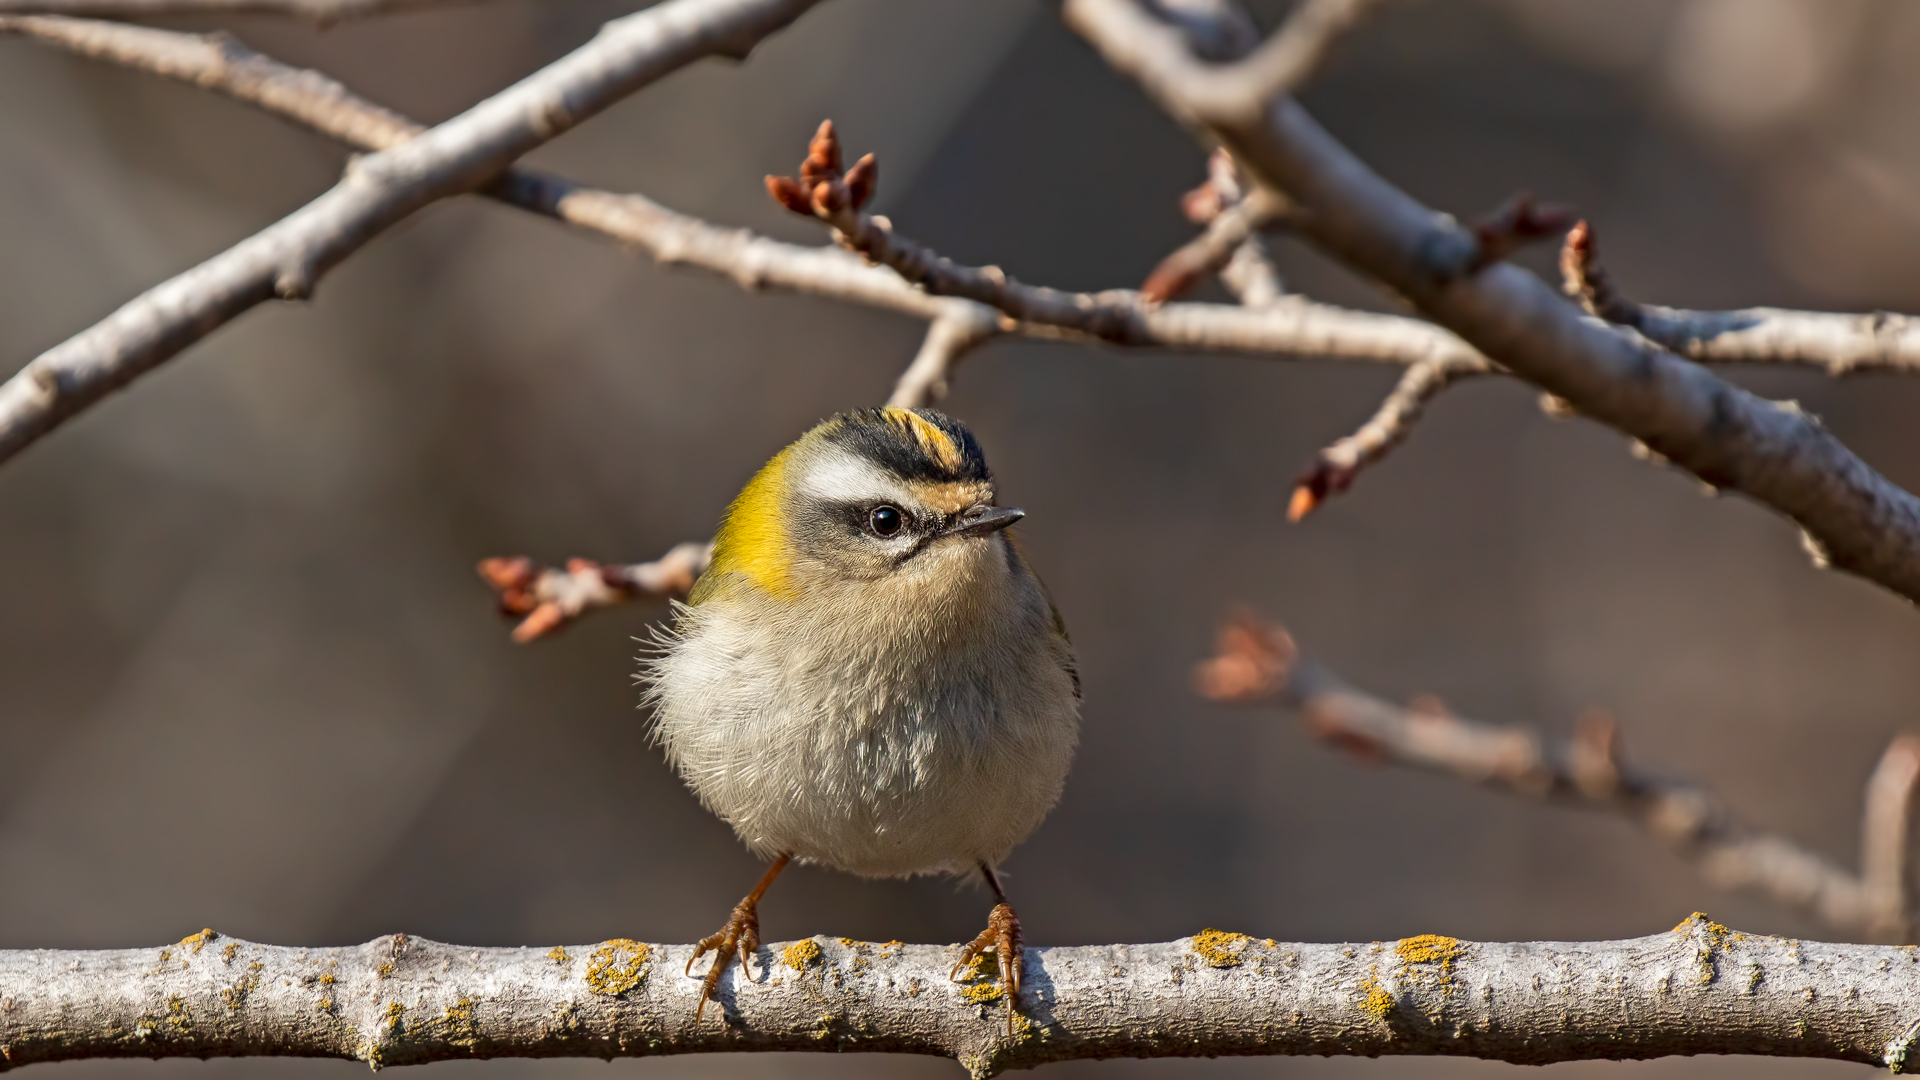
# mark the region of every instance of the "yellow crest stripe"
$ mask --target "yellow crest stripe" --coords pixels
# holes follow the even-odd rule
[[[909,431],[924,450],[936,461],[949,470],[958,470],[963,462],[960,449],[946,432],[909,409],[889,407],[883,410],[889,420]]]
[[[720,582],[729,574],[740,574],[768,595],[790,599],[793,595],[790,568],[789,540],[783,519],[784,473],[793,451],[791,445],[772,458],[749,482],[732,504],[717,537],[712,565],[699,583]],[[690,599],[697,603],[704,594],[699,589]]]

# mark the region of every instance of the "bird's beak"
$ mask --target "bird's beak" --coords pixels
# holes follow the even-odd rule
[[[1024,510],[985,505],[979,505],[971,508],[956,518],[946,530],[946,535],[982,536],[1001,530],[1022,519],[1025,515]]]

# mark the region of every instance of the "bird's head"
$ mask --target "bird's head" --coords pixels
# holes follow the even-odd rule
[[[733,503],[718,536],[710,579],[741,579],[769,595],[790,599],[814,585],[881,580],[896,575],[935,574],[987,558],[999,547],[999,532],[1025,515],[1019,510],[995,506],[994,484],[976,440],[960,423],[936,411],[887,407],[839,414],[820,424],[775,456],[749,483]]]

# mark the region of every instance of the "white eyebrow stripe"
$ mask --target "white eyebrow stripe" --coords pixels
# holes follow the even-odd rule
[[[805,473],[801,489],[807,494],[828,501],[855,503],[870,501],[908,502],[910,497],[904,486],[878,467],[851,453],[836,450]]]

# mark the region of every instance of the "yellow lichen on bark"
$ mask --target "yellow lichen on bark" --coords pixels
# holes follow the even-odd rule
[[[592,992],[609,996],[618,996],[641,984],[645,978],[651,949],[647,944],[627,939],[612,939],[603,943],[601,947],[592,953],[584,978]]]
[[[1394,1006],[1394,998],[1381,984],[1375,974],[1370,974],[1359,988],[1363,996],[1359,1004],[1360,1010],[1377,1019],[1384,1022]]]
[[[782,962],[795,971],[802,971],[807,967],[820,961],[822,956],[822,951],[818,944],[809,939],[804,939],[788,945],[782,952]]]
[[[1240,965],[1245,944],[1253,940],[1247,935],[1207,928],[1192,937],[1192,950],[1213,968],[1230,968]]]

